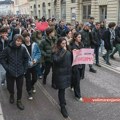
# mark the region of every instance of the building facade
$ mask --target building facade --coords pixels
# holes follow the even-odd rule
[[[112,21],[118,23],[120,23],[120,0],[30,0],[29,5],[30,14],[31,16],[35,16],[37,15],[40,19],[43,15],[44,16],[47,18],[51,17],[55,17],[57,20],[64,19],[68,22],[75,21],[73,20],[80,21],[87,21],[90,15],[91,16],[95,17],[95,21],[100,21],[107,20],[105,21],[110,22]]]
[[[22,14],[29,15],[30,14],[29,11],[29,4],[28,0],[15,0],[15,7],[14,5],[15,11],[14,9],[15,12],[13,13],[18,14]]]
[[[14,13],[14,2],[10,0],[8,1],[0,1],[0,15],[13,15]]]

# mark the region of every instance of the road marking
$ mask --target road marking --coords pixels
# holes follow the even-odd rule
[[[4,120],[3,114],[1,104],[0,102],[0,120]]]
[[[54,106],[60,109],[60,107],[53,97],[48,93],[46,89],[42,86],[40,82],[38,80],[37,84],[38,82],[38,86],[40,89],[42,91],[52,104]],[[64,120],[73,120],[69,117],[66,119]]]
[[[120,67],[119,67],[114,68],[120,71]]]

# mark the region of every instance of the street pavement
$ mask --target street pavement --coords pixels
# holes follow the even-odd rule
[[[57,94],[58,96],[58,91],[51,88],[51,75],[50,73],[47,79],[47,85],[43,86],[42,84],[42,80],[38,80],[38,81],[35,87],[37,91],[34,95],[34,100],[32,101],[27,100],[27,93],[25,88],[25,84],[24,83],[23,92],[23,96],[22,100],[25,106],[25,110],[23,111],[19,111],[21,110],[17,109],[16,104],[11,105],[10,103],[9,105],[9,95],[7,91],[6,86],[1,86],[0,84],[0,103],[2,107],[1,110],[0,115],[4,114],[3,115],[4,120],[64,120],[60,112],[59,104]],[[82,97],[86,97],[88,98],[95,97],[101,98],[99,97],[106,98],[120,98],[120,59],[118,55],[116,53],[116,60],[110,60],[112,65],[113,66],[109,66],[105,64],[104,60],[100,56],[100,62],[102,66],[101,68],[97,67],[94,64],[94,68],[97,70],[97,74],[89,72],[89,68],[87,64],[85,74],[85,79],[81,80],[80,84],[81,88]],[[108,102],[100,103],[102,102],[92,103],[79,102],[75,100],[74,95],[74,93],[69,87],[66,91],[66,98],[67,104],[66,108],[67,108],[69,114],[69,118],[66,120],[120,120],[120,102],[118,103],[116,102],[112,103]],[[0,65],[0,72],[4,71],[2,69]]]

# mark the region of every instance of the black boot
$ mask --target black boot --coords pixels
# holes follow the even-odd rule
[[[66,108],[65,107],[61,107],[61,112],[64,118],[68,118],[68,114]]]
[[[21,101],[22,100],[17,100],[17,106],[20,110],[24,110],[24,106]]]
[[[12,105],[14,102],[14,96],[15,95],[11,94],[9,100],[9,101]]]
[[[90,70],[89,71],[93,73],[96,73],[96,70],[94,68],[90,68]]]

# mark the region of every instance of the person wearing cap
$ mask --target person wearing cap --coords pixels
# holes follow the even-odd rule
[[[24,75],[25,74],[28,67],[28,55],[24,47],[21,46],[23,39],[24,38],[20,35],[18,34],[17,33],[14,37],[13,41],[3,50],[2,54],[0,54],[0,60],[2,65],[6,71],[7,83],[7,88],[9,92],[10,96],[9,101],[12,105],[14,102],[14,82],[16,82],[17,92],[17,106],[20,110],[24,110],[24,106],[21,101],[22,95],[22,91]]]
[[[83,29],[80,31],[82,39],[82,41],[85,49],[86,48],[91,48],[91,43],[92,39],[91,30],[90,31],[91,24],[89,22],[85,22],[87,23],[84,23]],[[89,69],[90,67],[89,71],[91,72],[96,73],[96,71],[91,64],[90,66],[89,64]],[[84,77],[84,71],[82,77],[83,79]],[[84,67],[84,69],[85,69],[85,68]]]

